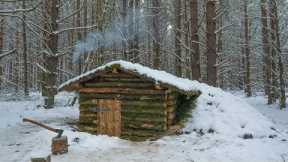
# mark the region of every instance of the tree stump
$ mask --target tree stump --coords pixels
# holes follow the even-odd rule
[[[51,162],[51,156],[50,155],[46,157],[35,157],[31,158],[31,162]]]
[[[63,136],[59,138],[58,137],[54,137],[52,140],[52,144],[51,149],[53,155],[55,155],[64,154],[68,152],[68,140],[67,136]]]

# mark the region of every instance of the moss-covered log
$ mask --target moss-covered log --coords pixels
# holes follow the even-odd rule
[[[107,73],[108,72],[104,73],[98,76],[98,78],[137,78],[141,79],[138,77],[134,77],[136,76],[125,73],[111,73],[113,72]]]
[[[166,123],[146,123],[135,121],[128,121],[130,122],[123,121],[122,124],[122,128],[126,128],[124,129],[130,128],[139,130],[143,129],[141,130],[150,130],[165,131],[167,128]]]
[[[141,130],[129,129],[125,129],[123,130],[122,131],[121,136],[122,138],[126,138],[131,140],[140,141],[147,139],[155,139],[160,137],[164,135],[165,133],[164,131],[160,131],[146,130]]]
[[[141,107],[135,107],[133,108],[122,108],[121,112],[124,113],[135,113],[148,114],[146,115],[153,114],[166,115],[166,113],[164,109],[157,109]]]
[[[93,125],[89,125],[85,124],[86,125],[82,124],[78,124],[78,128],[82,131],[87,132],[94,134],[98,133],[97,132],[97,128]]]
[[[129,108],[135,108],[133,107],[142,108],[140,107],[145,108],[153,108],[162,109],[166,108],[167,104],[165,103],[157,102],[153,102],[137,101],[122,101],[121,104],[122,107]],[[82,108],[93,107],[97,107],[97,101],[96,99],[92,100],[94,99],[90,100],[88,100],[86,101],[80,102],[80,109]]]
[[[147,102],[152,101],[164,102],[165,100],[165,96],[163,95],[139,95],[127,94],[123,95],[117,94],[105,94],[87,93],[82,94],[81,92],[79,101],[80,103],[82,102],[93,99],[115,99],[123,101],[124,100],[130,101],[130,100],[147,101]]]
[[[121,77],[103,77],[99,78],[96,78],[98,79],[93,81],[96,82],[114,82],[129,83],[155,83],[153,82],[148,82],[142,79],[138,78],[131,78],[133,77],[128,78],[124,77],[125,78]]]
[[[90,93],[107,94],[122,94],[145,95],[165,95],[165,91],[163,90],[153,90],[141,89],[124,88],[126,89],[120,88],[83,88],[78,91],[81,93]]]
[[[80,114],[80,116],[87,117],[95,117],[96,118],[98,114],[94,112],[88,112],[82,111]]]
[[[155,110],[157,111],[153,110],[139,109],[139,111],[138,111],[131,109],[122,109],[121,112],[122,115],[128,115],[135,118],[137,117],[141,118],[139,117],[145,117],[143,118],[147,117],[148,118],[155,117],[160,118],[158,117],[163,117],[167,116],[167,112],[163,111]]]
[[[164,123],[166,122],[166,118],[162,117],[163,118],[153,118],[141,117],[137,117],[133,116],[135,117],[127,116],[122,116],[122,121],[132,122],[135,121],[143,122],[156,123],[161,123],[159,124]]]
[[[130,106],[137,107],[149,107],[153,108],[151,107],[158,108],[165,108],[167,106],[166,103],[160,102],[153,102],[137,101],[123,101],[122,104],[123,107],[132,107]]]
[[[167,119],[170,120],[174,120],[176,116],[176,113],[170,113],[167,115]]]
[[[129,88],[146,89],[152,89],[156,86],[154,84],[148,83],[130,83],[114,82],[98,82],[94,83],[86,83],[85,82],[84,87],[89,88],[122,88],[120,87],[125,88]]]
[[[98,127],[97,126],[98,121],[94,119],[90,118],[80,118],[79,123],[80,124],[94,124],[93,128],[94,127]]]
[[[170,113],[175,112],[176,106],[168,106],[167,108],[167,112]]]
[[[88,123],[92,124],[97,124],[97,117],[93,115],[94,116],[86,115],[82,115],[82,113],[79,117],[79,123],[87,123],[88,125]],[[93,125],[95,126],[97,125]]]

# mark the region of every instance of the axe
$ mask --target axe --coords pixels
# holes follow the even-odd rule
[[[41,123],[27,118],[23,118],[23,122],[29,122],[33,124],[37,125],[41,127],[51,131],[57,133],[57,134],[56,138],[60,138],[62,135],[64,131],[65,130],[60,129],[56,129],[48,126]]]

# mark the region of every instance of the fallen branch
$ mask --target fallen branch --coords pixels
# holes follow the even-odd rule
[[[52,32],[55,34],[60,34],[64,32],[73,31],[86,29],[90,29],[94,28],[98,26],[98,24],[94,25],[88,26],[77,27],[71,28],[69,28],[64,29],[57,31]]]
[[[0,59],[4,58],[4,57],[14,53],[15,51],[16,53],[16,49],[14,49],[9,51],[8,51],[4,53],[0,54]]]
[[[45,68],[38,63],[36,63],[36,66],[40,68],[43,72],[48,73],[50,73],[50,71]]]

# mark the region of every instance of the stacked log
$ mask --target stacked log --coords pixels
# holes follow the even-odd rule
[[[174,125],[176,121],[175,118],[176,120],[176,115],[177,99],[176,101],[177,97],[177,93],[169,93],[167,99],[167,125],[170,126]]]

